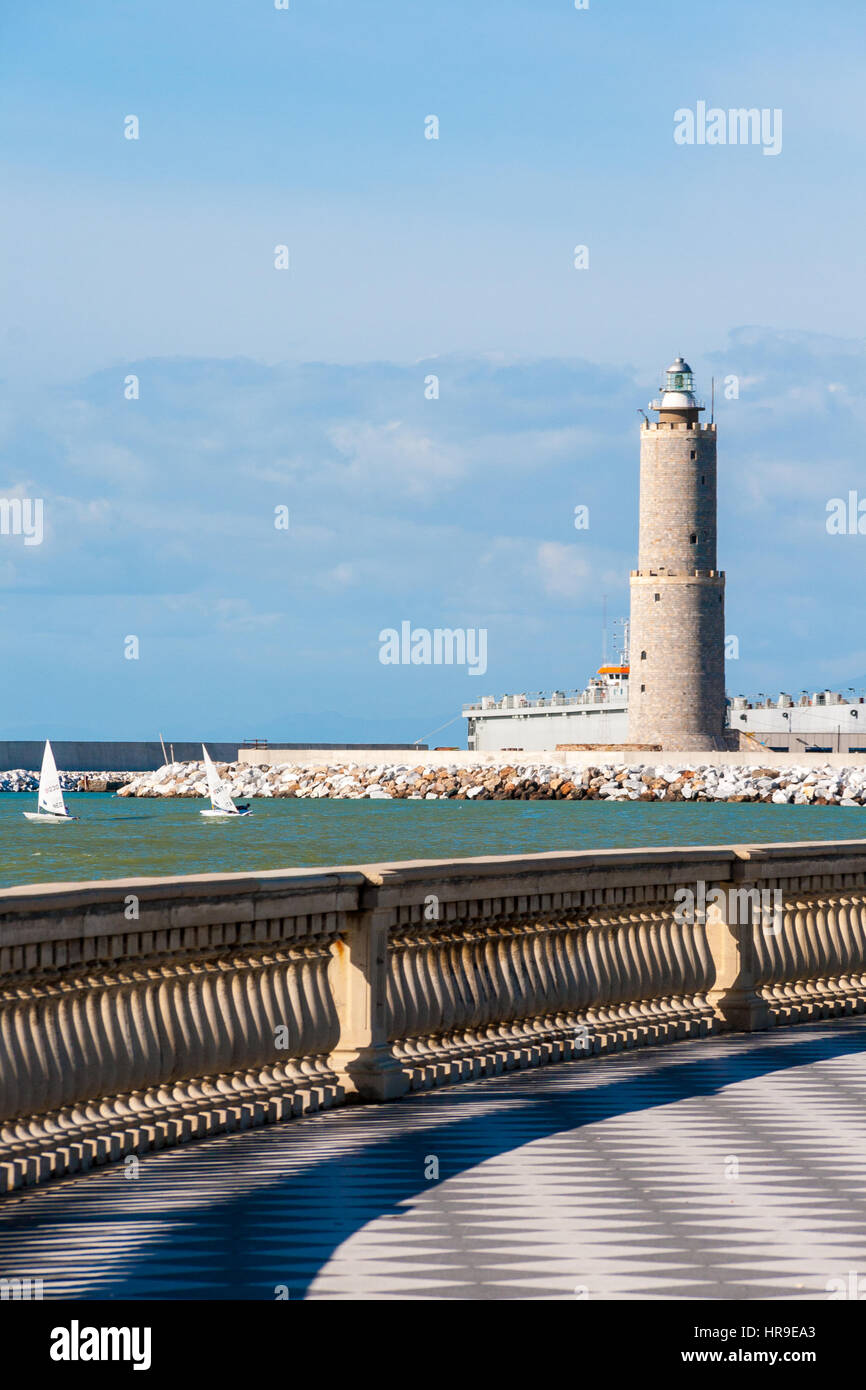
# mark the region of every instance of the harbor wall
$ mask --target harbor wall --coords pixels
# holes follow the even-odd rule
[[[59,771],[116,772],[143,772],[156,770],[165,763],[160,741],[82,741],[52,740],[52,747]],[[21,769],[38,772],[41,767],[44,745],[42,740],[0,741],[0,772]],[[173,741],[175,761],[201,760],[201,742]],[[235,761],[238,751],[237,743],[208,743],[210,754],[216,761]],[[164,744],[171,759],[170,740],[166,739]]]
[[[553,765],[579,770],[600,765],[687,766],[693,765],[712,766],[840,768],[866,766],[866,753],[813,753],[744,749],[732,752],[624,752],[603,744],[591,751],[558,751],[554,748],[514,750],[468,751],[464,749],[433,749],[388,745],[356,747],[349,745],[288,745],[266,749],[240,748],[236,743],[207,743],[214,761],[266,766],[290,765],[304,767],[357,765],[366,768],[399,763],[413,766],[500,767],[504,766]],[[51,741],[58,767],[63,771],[112,772],[145,772],[158,770],[165,763],[159,742],[57,741]],[[44,745],[42,741],[0,741],[0,773],[20,768],[39,773]],[[171,744],[176,762],[200,762],[201,742],[175,741]],[[165,747],[172,756],[168,739]]]
[[[356,1097],[385,1102],[406,1092],[510,1070],[731,1030],[746,1032],[866,1011],[866,840],[838,842],[596,851],[34,886],[0,890],[0,1036],[15,1040],[0,1073],[0,1192],[184,1142],[285,1119]]]
[[[73,741],[52,739],[52,747],[59,771],[116,772],[144,772],[158,770],[165,762],[160,741]],[[0,741],[0,773],[16,769],[38,772],[42,762],[44,740],[24,740],[20,741]],[[178,762],[201,761],[201,741],[171,741],[166,737],[165,746],[169,759]],[[324,752],[337,753],[344,759],[347,752],[355,753],[355,745],[300,745],[284,744],[283,750],[296,749],[306,755],[322,757]],[[208,750],[215,761],[234,762],[239,758],[238,742],[207,742]],[[364,745],[362,751],[400,753],[413,753],[415,749],[399,744]],[[254,749],[247,749],[253,759],[268,755]],[[423,750],[427,745],[417,745]]]

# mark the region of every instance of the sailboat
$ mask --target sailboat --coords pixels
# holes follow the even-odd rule
[[[46,740],[44,751],[39,783],[37,811],[23,813],[28,820],[47,823],[59,823],[72,821],[78,819],[69,814],[66,808],[54,757],[50,742]]]
[[[220,818],[245,816],[252,814],[249,807],[237,808],[234,803],[228,787],[221,779],[204,745],[202,745],[203,756],[211,805],[211,809],[204,809],[199,813],[203,816]]]

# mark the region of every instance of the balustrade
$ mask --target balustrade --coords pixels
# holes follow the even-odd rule
[[[588,852],[324,870],[32,887],[0,891],[0,1191],[178,1142],[279,1120],[340,1102],[351,1092],[371,1101],[477,1075],[734,1029],[749,1031],[864,1011],[866,1004],[866,841],[826,844]],[[683,911],[683,888],[709,911]]]

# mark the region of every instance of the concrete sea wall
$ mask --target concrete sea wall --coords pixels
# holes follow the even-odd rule
[[[62,772],[143,772],[159,768],[165,760],[160,742],[110,741],[82,741],[52,740],[52,747],[58,768]],[[0,771],[25,770],[38,773],[42,763],[44,740],[0,741]],[[174,741],[175,758],[186,760],[201,757],[201,743]],[[208,746],[214,758],[226,759],[238,757],[237,743],[217,743]]]
[[[866,1010],[866,840],[852,842],[588,852],[90,883],[6,889],[0,897],[0,1191],[20,1187],[177,1143],[288,1118],[356,1096],[373,1101],[481,1075],[728,1030],[752,1031]]]
[[[621,767],[624,755],[601,745],[598,749],[585,751],[563,751],[553,748],[545,749],[474,751],[462,749],[424,750],[425,763],[435,758],[437,767],[444,764],[466,768],[479,766],[502,767],[510,760],[536,764],[551,764],[577,770],[614,762]],[[650,755],[661,761],[667,758],[685,767],[690,756],[704,766],[722,767],[741,766],[783,768],[797,766],[813,769],[823,767],[866,767],[866,754],[840,753],[775,752],[764,749],[756,751],[703,751],[694,754],[680,753]],[[381,752],[370,750],[353,750],[349,759],[341,748],[275,748],[265,750],[239,748],[235,755],[239,763],[271,767],[286,765],[305,767],[345,765],[348,761],[360,767],[374,767],[382,763]],[[414,766],[418,759],[413,751],[405,754],[403,761],[410,757]]]
[[[143,772],[156,770],[165,763],[160,741],[81,741],[51,740],[56,762],[61,772]],[[321,758],[327,754],[380,757],[383,753],[426,751],[426,745],[408,746],[397,744],[367,745],[358,751],[355,745],[296,745],[286,744],[280,754],[295,751],[296,756]],[[39,772],[45,742],[36,740],[0,741],[0,773],[16,770]],[[240,750],[237,742],[216,742],[206,744],[214,760],[231,761],[238,757],[240,752],[252,754],[252,759],[270,756],[265,752],[251,748]],[[187,761],[201,757],[201,741],[164,740],[168,755],[178,761]]]
[[[365,768],[381,765],[385,753],[415,762],[420,757],[460,767],[501,766],[518,755],[502,751],[476,752],[459,749],[429,750],[423,747],[402,749],[394,745],[359,748],[348,745],[286,745],[269,749],[239,748],[236,743],[208,743],[212,757],[217,761],[269,766],[289,765],[300,767],[354,764]],[[165,763],[160,742],[110,741],[51,741],[60,772],[147,772],[159,770]],[[700,752],[700,763],[717,767],[743,765],[771,767],[866,767],[866,754],[841,753],[763,752]],[[617,758],[615,751],[602,748],[588,751],[526,750],[523,760],[581,770]],[[32,741],[0,741],[0,773],[15,770],[40,771],[44,742]],[[201,746],[198,742],[166,740],[166,750],[173,748],[175,762],[189,762],[201,758]],[[672,756],[680,760],[689,755],[679,753]]]

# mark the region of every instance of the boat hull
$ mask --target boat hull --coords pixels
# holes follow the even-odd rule
[[[218,809],[203,809],[199,812],[203,817],[225,819],[239,819],[253,814],[248,810],[232,812],[223,811]]]
[[[78,818],[69,815],[57,815],[49,813],[35,812],[24,812],[25,819],[35,822],[57,824],[71,822]]]

